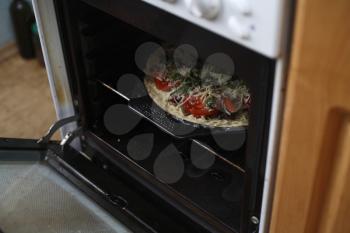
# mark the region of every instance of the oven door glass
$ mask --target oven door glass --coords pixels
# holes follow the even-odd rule
[[[117,220],[95,203],[69,182],[49,165],[47,160],[42,160],[47,153],[45,149],[38,145],[35,140],[15,139],[1,139],[0,140],[0,232],[5,233],[20,233],[75,232],[94,233],[98,232],[113,233],[131,233],[132,231],[127,228]]]
[[[57,1],[57,13],[61,23],[61,30],[67,62],[72,72],[71,84],[80,106],[77,110],[83,118],[83,127],[100,140],[115,151],[114,158],[131,162],[138,171],[156,181],[158,185],[175,195],[171,199],[175,204],[179,200],[192,208],[193,212],[212,220],[230,231],[244,232],[252,215],[259,216],[262,185],[263,167],[267,138],[268,118],[273,79],[274,61],[201,28],[140,1],[129,0],[96,2],[75,0],[64,3]],[[146,178],[143,184],[154,183]]]

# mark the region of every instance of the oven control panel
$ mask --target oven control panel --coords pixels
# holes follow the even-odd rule
[[[280,56],[282,40],[282,35],[285,28],[288,24],[287,20],[288,14],[288,6],[289,0],[142,0],[146,2],[193,23],[205,28],[226,38],[271,58],[276,58]]]

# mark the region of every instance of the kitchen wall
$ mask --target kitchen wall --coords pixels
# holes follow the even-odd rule
[[[13,31],[12,26],[11,18],[10,17],[9,8],[12,1],[13,0],[0,0],[0,48],[7,44],[7,43],[11,42],[15,40]],[[28,0],[28,2],[32,2],[29,0]]]
[[[12,0],[0,0],[0,48],[7,44],[8,43],[14,40],[13,30],[12,27],[9,11],[9,7]]]

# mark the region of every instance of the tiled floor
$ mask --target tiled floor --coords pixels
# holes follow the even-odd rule
[[[24,60],[17,54],[0,63],[0,137],[31,138],[38,138],[44,134],[52,123],[55,121],[55,114],[53,105],[51,99],[47,76],[44,68],[40,66],[37,60]]]

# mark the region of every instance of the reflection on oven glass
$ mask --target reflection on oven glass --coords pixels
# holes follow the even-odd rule
[[[173,57],[174,63],[177,70],[180,74],[184,75],[188,75],[192,69],[196,66],[198,58],[198,53],[196,49],[192,46],[188,44],[184,44],[179,46],[174,50]]]
[[[155,176],[161,181],[168,184],[172,184],[177,182],[180,180],[184,173],[184,162],[181,156],[179,151],[177,149],[173,144],[170,144],[159,154],[154,163],[153,171]]]
[[[242,147],[246,140],[246,131],[243,127],[241,130],[237,129],[238,130],[229,131],[224,134],[217,134],[213,132],[212,135],[217,145],[221,148],[228,151],[232,151],[237,150]]]
[[[141,117],[131,111],[130,110],[127,105],[121,104],[115,104],[108,108],[104,115],[104,124],[106,129],[111,133],[117,135],[123,135],[134,129],[137,124],[141,121]]]
[[[207,170],[200,169],[196,167],[191,163],[187,163],[189,164],[186,164],[186,175],[191,178],[197,178],[201,177],[207,173],[209,171]]]
[[[124,95],[129,98],[139,98],[147,95],[147,93],[143,83],[136,75],[132,74],[124,74],[118,79],[117,86],[117,90]]]
[[[154,142],[154,134],[152,133],[147,133],[143,134],[137,135],[130,139],[127,146],[127,151],[129,156],[133,159],[137,161],[140,161],[145,159],[149,157],[151,154],[153,148]]]
[[[202,145],[194,141],[193,141],[191,145],[190,158],[192,163],[196,168],[201,169],[207,169],[211,167],[214,164],[215,160],[215,155],[207,145]]]
[[[147,42],[142,44],[136,49],[135,56],[135,62],[139,69],[143,71],[146,75],[151,75],[155,73],[159,73],[161,74],[165,72],[166,68],[166,55],[165,51],[159,44],[152,42]]]
[[[223,53],[216,53],[211,55],[206,59],[206,60],[202,68],[200,77],[201,79],[202,84],[210,86],[221,86],[226,84],[231,80],[233,75],[234,75],[234,63],[232,59],[227,55]]]

